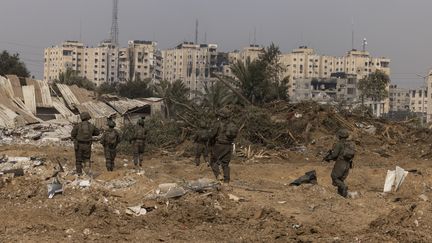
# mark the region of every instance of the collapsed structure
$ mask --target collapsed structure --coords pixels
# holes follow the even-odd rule
[[[8,75],[5,77],[0,76],[0,128],[15,128],[27,125],[40,123],[63,124],[75,123],[79,121],[79,113],[86,111],[90,113],[93,123],[100,128],[106,126],[106,118],[114,118],[119,125],[130,122],[134,122],[138,117],[145,116],[149,116],[160,112],[162,99],[158,98],[140,99],[134,99],[120,98],[112,95],[108,96],[98,97],[94,92],[83,89],[75,85],[71,86],[60,84],[51,85],[47,82],[28,78],[20,78],[14,75]]]

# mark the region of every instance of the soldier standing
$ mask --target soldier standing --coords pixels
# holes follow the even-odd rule
[[[116,124],[115,123],[112,119],[109,119],[107,123],[109,129],[102,134],[101,143],[104,147],[104,151],[106,162],[106,167],[108,171],[113,171],[114,169],[114,162],[116,157],[117,147],[117,146],[120,142],[120,136],[119,132],[115,129]]]
[[[90,162],[91,155],[92,137],[99,135],[99,130],[92,124],[89,121],[91,118],[88,112],[82,112],[80,115],[82,122],[75,125],[72,130],[71,135],[72,140],[73,139],[74,143],[76,162],[76,171],[78,175],[82,174],[83,163],[85,165],[86,162]]]
[[[331,171],[332,184],[338,188],[338,194],[344,197],[348,197],[348,188],[344,182],[347,177],[349,173],[350,168],[352,168],[352,162],[355,153],[355,149],[353,141],[349,141],[347,140],[349,136],[348,130],[344,129],[338,130],[338,136],[339,140],[333,147],[332,151],[323,159],[329,163],[332,159],[336,161],[333,168],[332,173]]]
[[[135,167],[142,167],[143,155],[145,147],[145,142],[146,132],[144,126],[144,116],[137,121],[137,125],[134,130],[131,139],[133,147],[133,159]]]
[[[200,162],[201,154],[203,157],[205,162],[208,163],[208,151],[209,135],[209,131],[206,127],[206,123],[202,121],[199,122],[199,127],[194,137],[195,149],[195,162],[196,166],[200,166]]]
[[[237,136],[237,129],[235,125],[229,120],[230,116],[230,112],[227,108],[223,108],[218,112],[219,119],[219,123],[217,127],[212,131],[211,137],[212,141],[211,158],[210,163],[211,167],[216,179],[220,180],[219,176],[220,174],[220,167],[222,167],[223,173],[223,182],[228,184],[230,181],[230,170],[229,163],[230,163],[233,151],[233,144],[234,140]]]

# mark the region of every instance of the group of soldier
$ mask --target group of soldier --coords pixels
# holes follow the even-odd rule
[[[230,181],[230,163],[233,152],[234,141],[237,137],[238,129],[235,124],[231,121],[231,114],[228,108],[223,108],[217,112],[217,122],[210,127],[204,121],[200,121],[194,135],[195,151],[195,164],[199,167],[201,155],[211,169],[216,179],[221,181],[227,185]],[[344,182],[347,177],[352,164],[355,151],[353,143],[348,140],[349,134],[346,129],[341,129],[338,133],[338,141],[323,160],[328,162],[332,160],[336,161],[331,174],[332,184],[338,188],[338,194],[346,198],[348,194],[348,188]],[[76,161],[76,171],[78,175],[82,175],[84,166],[88,165],[91,169],[91,149],[94,136],[100,136],[100,130],[88,121],[91,118],[88,112],[83,112],[80,116],[82,121],[74,126],[71,135],[74,142]],[[103,133],[100,141],[104,148],[104,152],[106,161],[106,167],[108,171],[113,171],[117,151],[117,147],[121,140],[120,133],[115,129],[116,123],[111,119],[107,121],[108,129]],[[142,167],[143,156],[145,145],[146,131],[144,125],[144,118],[140,118],[137,123],[129,140],[133,148],[133,161],[136,168]],[[220,168],[222,168],[223,177],[221,175]]]

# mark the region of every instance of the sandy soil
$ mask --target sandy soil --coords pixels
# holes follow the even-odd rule
[[[372,148],[360,150],[347,180],[350,191],[358,192],[359,196],[351,199],[344,199],[336,194],[336,189],[331,185],[330,174],[333,165],[320,162],[321,155],[332,142],[331,138],[308,147],[306,151],[278,151],[279,156],[272,155],[268,158],[250,159],[235,158],[232,162],[232,188],[224,188],[206,193],[189,193],[178,199],[162,200],[146,200],[145,196],[161,183],[188,181],[204,177],[212,178],[212,173],[206,166],[196,167],[191,159],[175,151],[145,156],[144,174],[137,174],[128,163],[125,167],[125,159],[132,160],[129,156],[120,155],[116,162],[116,170],[110,173],[105,171],[103,156],[100,147],[95,149],[93,170],[97,175],[89,189],[67,184],[63,195],[57,195],[52,199],[47,199],[46,177],[52,173],[57,161],[62,161],[67,171],[75,169],[72,149],[68,147],[19,145],[0,146],[0,153],[12,156],[38,156],[47,158],[46,164],[26,172],[25,176],[2,180],[0,187],[0,242],[7,242],[80,242],[85,241],[108,242],[114,241],[149,242],[432,242],[432,205],[418,196],[424,195],[432,199],[431,161],[418,158],[409,144],[400,144],[389,149],[390,157],[386,158],[377,153],[371,152]],[[387,169],[393,169],[397,165],[407,169],[417,169],[418,173],[410,173],[399,191],[385,195],[381,194]],[[318,185],[287,186],[290,182],[312,169],[317,171]],[[142,216],[132,216],[125,213],[126,207],[140,204],[157,208]],[[134,185],[115,189],[105,186],[114,180],[135,181]],[[240,203],[230,200],[228,194],[233,194],[244,199]],[[73,181],[76,177],[69,175],[61,177],[63,182]]]

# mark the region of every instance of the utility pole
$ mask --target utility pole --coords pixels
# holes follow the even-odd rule
[[[425,114],[426,114],[425,109],[424,102],[426,101],[424,100],[427,90],[427,86],[426,82],[427,78],[432,74],[430,74],[426,76],[421,75],[417,74],[415,75],[423,79],[423,83],[421,91],[422,93],[422,103],[421,120],[421,124],[422,128],[424,126]]]

